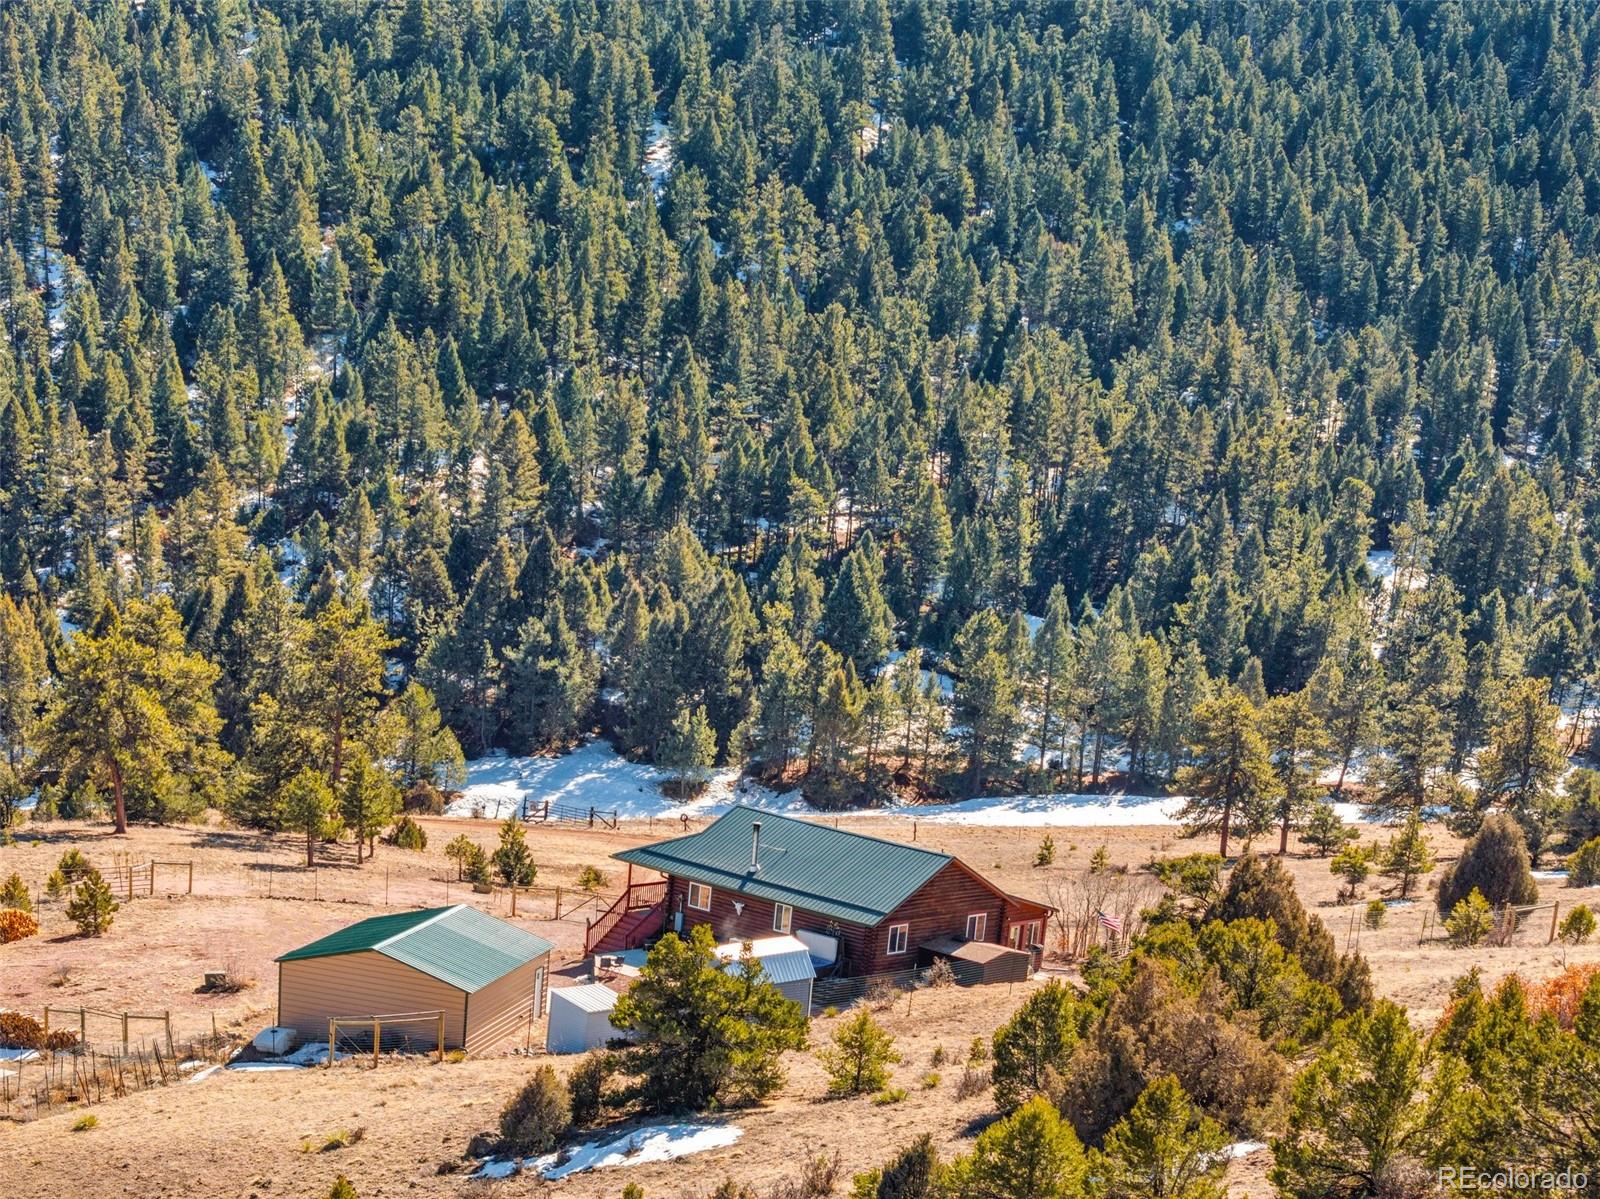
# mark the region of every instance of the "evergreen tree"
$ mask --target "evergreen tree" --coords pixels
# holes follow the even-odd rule
[[[1215,830],[1220,833],[1220,854],[1226,859],[1231,835],[1239,829],[1247,836],[1267,825],[1279,795],[1280,782],[1272,767],[1267,743],[1260,730],[1258,712],[1243,694],[1231,688],[1217,698],[1206,702],[1196,713],[1198,730],[1192,749],[1195,764],[1180,775],[1180,785],[1192,795],[1181,816],[1192,833]]]

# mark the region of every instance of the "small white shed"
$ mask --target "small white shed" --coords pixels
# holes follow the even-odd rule
[[[812,987],[817,973],[808,946],[793,935],[775,935],[750,942],[750,954],[762,964],[764,977],[786,997],[800,1004],[803,1013],[810,1014]],[[717,946],[717,954],[732,968],[736,967],[744,952],[744,942],[732,942]]]
[[[547,1050],[554,1054],[579,1053],[602,1047],[609,1041],[624,1034],[611,1025],[609,1017],[619,998],[618,993],[604,984],[592,983],[552,990],[549,995],[549,1015],[547,1035]]]

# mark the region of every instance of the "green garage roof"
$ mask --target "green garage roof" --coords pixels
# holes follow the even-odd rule
[[[552,943],[466,904],[387,915],[363,920],[277,958],[279,963],[373,951],[401,962],[464,992],[475,992],[525,964],[551,953]]]
[[[954,859],[942,853],[737,805],[700,832],[616,853],[614,858],[742,895],[785,904],[853,924],[876,925]],[[754,823],[762,823],[757,870],[750,870]]]

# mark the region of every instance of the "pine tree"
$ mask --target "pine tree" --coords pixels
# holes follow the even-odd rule
[[[1557,741],[1560,710],[1548,702],[1544,681],[1527,678],[1509,689],[1503,702],[1503,719],[1493,728],[1489,744],[1478,757],[1479,811],[1501,804],[1514,816],[1523,829],[1535,866],[1561,813],[1562,797],[1557,786],[1568,768],[1567,758]]]
[[[348,759],[339,784],[338,805],[345,826],[355,833],[358,865],[363,859],[363,846],[375,843],[378,833],[390,823],[401,810],[401,794],[386,769],[376,763],[364,752],[357,752]]]
[[[1272,767],[1267,744],[1259,728],[1259,713],[1239,691],[1231,689],[1202,705],[1196,715],[1197,733],[1192,747],[1195,763],[1180,775],[1180,785],[1192,795],[1181,815],[1190,832],[1220,831],[1220,854],[1226,859],[1231,836],[1238,827],[1248,834],[1265,826],[1279,795],[1280,783]]]
[[[888,1081],[890,1065],[902,1059],[895,1049],[893,1038],[873,1020],[871,1012],[864,1008],[835,1028],[831,1046],[821,1050],[820,1057],[829,1075],[829,1093],[838,1096],[853,1096],[882,1089]]]
[[[123,615],[108,607],[94,626],[74,638],[62,662],[41,736],[41,758],[71,778],[98,778],[110,784],[116,832],[126,833],[131,804],[149,815],[159,815],[165,806],[186,796],[205,801],[217,793],[227,756],[215,743],[221,725],[211,696],[218,669],[199,655],[186,651],[177,613],[167,600],[152,604],[130,601]]]
[[[115,914],[121,906],[115,899],[110,888],[98,870],[90,868],[74,887],[66,908],[66,915],[78,928],[80,935],[99,937],[110,931]]]
[[[1263,714],[1264,728],[1279,781],[1278,814],[1280,829],[1279,854],[1286,854],[1291,827],[1302,823],[1318,797],[1317,778],[1323,754],[1327,746],[1326,732],[1316,715],[1309,695],[1302,691],[1270,700]]]
[[[513,813],[500,825],[499,846],[490,856],[492,865],[504,884],[511,887],[531,885],[536,875],[536,868],[526,844],[525,831],[517,816]]]
[[[1379,854],[1379,868],[1381,873],[1394,879],[1399,884],[1399,893],[1402,898],[1408,897],[1415,882],[1433,869],[1433,855],[1421,825],[1420,814],[1414,811],[1407,815],[1406,822]]]
[[[1226,1192],[1219,1179],[1225,1164],[1223,1130],[1189,1099],[1175,1076],[1169,1074],[1150,1081],[1126,1117],[1109,1131],[1092,1167],[1101,1179],[1097,1190],[1112,1199],[1142,1199],[1153,1194],[1178,1199],[1222,1199]]]
[[[692,796],[704,788],[716,755],[716,741],[703,706],[688,710],[681,710],[673,720],[666,736],[662,739],[655,756],[656,764],[668,775],[668,792],[682,798]]]
[[[305,836],[306,863],[308,867],[315,865],[315,841],[322,837],[337,809],[335,798],[324,777],[320,772],[307,768],[295,775],[284,789],[280,802],[285,826]]]

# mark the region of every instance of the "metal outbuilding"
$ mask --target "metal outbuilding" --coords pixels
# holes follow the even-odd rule
[[[465,904],[375,917],[359,922],[279,957],[278,1025],[295,1028],[302,1041],[326,1041],[330,1020],[437,1011],[443,1014],[444,1046],[482,1052],[526,1026],[543,1013],[552,945],[542,938]],[[410,1044],[435,1048],[437,1024],[418,1023],[404,1030]]]
[[[600,982],[576,986],[556,988],[550,994],[546,1049],[553,1054],[578,1053],[601,1047],[624,1034],[610,1024],[610,1015],[619,997],[616,991]]]
[[[773,985],[786,997],[800,1004],[803,1012],[810,1014],[812,987],[817,974],[808,946],[792,934],[753,939],[749,944],[751,956],[760,962],[764,979]],[[728,963],[727,969],[737,969],[745,948],[745,942],[730,942],[717,947],[717,954]]]

